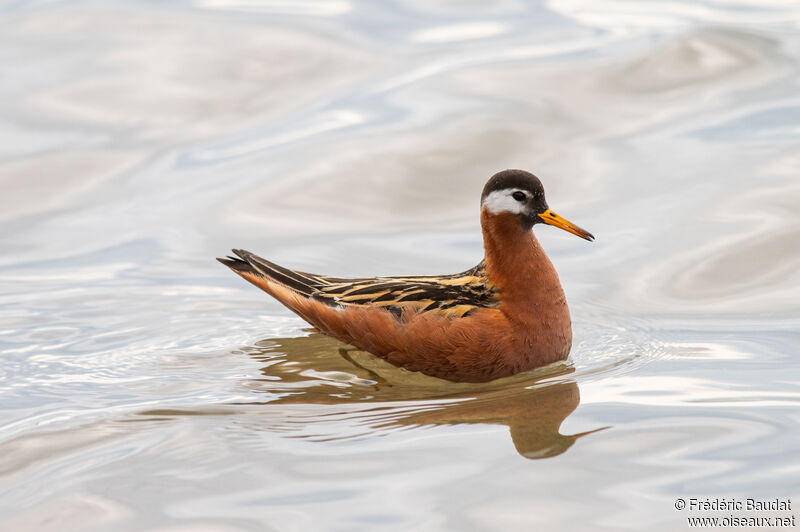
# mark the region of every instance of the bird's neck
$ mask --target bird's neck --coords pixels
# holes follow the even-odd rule
[[[499,291],[502,307],[517,316],[527,316],[565,314],[569,320],[564,293],[555,269],[532,231],[523,227],[518,216],[511,213],[494,214],[484,208],[481,212],[481,221],[484,243],[486,267],[486,272],[489,282]]]

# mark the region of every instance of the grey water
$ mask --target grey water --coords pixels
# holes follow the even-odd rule
[[[690,516],[730,514],[675,509],[677,499],[800,499],[800,3],[779,0],[482,2],[327,0],[39,1],[0,3],[0,527],[4,530],[626,530],[684,530]],[[485,179],[504,168],[525,168],[542,178],[551,208],[596,235],[594,244],[549,227],[535,229],[560,274],[573,315],[575,345],[565,365],[480,385],[450,383],[404,371],[307,329],[306,323],[213,260],[241,247],[293,268],[341,276],[450,273],[466,269],[482,258],[477,202]],[[738,515],[790,516],[794,511]]]

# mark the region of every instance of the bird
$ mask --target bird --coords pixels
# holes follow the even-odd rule
[[[231,250],[235,256],[217,259],[247,281],[266,292],[321,332],[381,358],[396,366],[453,382],[486,382],[564,360],[568,357],[572,342],[571,318],[565,295],[556,270],[534,234],[533,227],[544,223],[562,229],[589,241],[595,240],[593,235],[549,209],[541,180],[525,170],[509,169],[494,174],[486,183],[481,194],[480,213],[484,258],[474,267],[460,273],[448,275],[422,275],[364,278],[345,278],[314,274],[286,268],[242,249]]]

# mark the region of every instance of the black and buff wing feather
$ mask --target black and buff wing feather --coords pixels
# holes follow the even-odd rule
[[[218,260],[236,271],[264,276],[304,296],[332,306],[368,305],[385,308],[399,317],[405,309],[428,313],[433,312],[450,317],[462,317],[479,308],[492,308],[498,306],[498,300],[487,279],[483,261],[473,268],[461,273],[442,276],[413,276],[352,279],[318,275],[285,268],[244,250],[232,250],[238,256]]]

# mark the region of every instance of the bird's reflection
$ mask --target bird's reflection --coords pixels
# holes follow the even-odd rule
[[[532,372],[483,384],[452,383],[397,368],[367,353],[355,350],[324,335],[312,332],[309,336],[271,339],[259,342],[255,347],[242,349],[265,364],[261,371],[263,377],[249,387],[271,394],[267,403],[287,405],[324,404],[364,404],[387,405],[402,402],[405,407],[400,415],[374,421],[373,429],[403,426],[470,424],[505,425],[509,427],[512,440],[519,454],[532,459],[556,456],[570,448],[576,440],[590,432],[568,435],[558,432],[562,423],[576,408],[581,400],[576,382],[561,380],[574,370],[564,365],[538,373]],[[418,408],[408,408],[410,402],[416,403]]]

